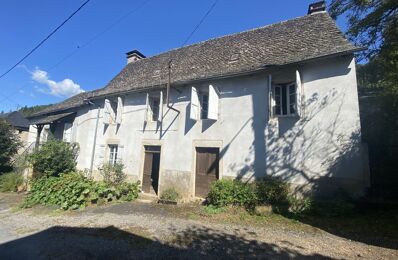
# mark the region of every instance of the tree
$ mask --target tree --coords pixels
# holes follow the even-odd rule
[[[359,87],[381,88],[391,94],[398,94],[398,0],[332,0],[329,9],[331,15],[334,19],[344,14],[348,17],[348,28],[347,35],[349,39],[367,48],[358,57],[369,62],[359,67],[358,71]]]
[[[6,172],[10,171],[12,169],[11,165],[11,161],[18,151],[18,150],[21,145],[21,141],[20,143],[19,137],[13,128],[8,123],[5,119],[0,119],[0,174]]]
[[[50,136],[46,143],[43,144],[40,148],[35,151],[29,156],[29,160],[32,164],[35,177],[39,177],[44,175],[49,176],[53,176],[57,177],[63,173],[68,173],[72,172],[76,170],[76,161],[79,150],[79,147],[77,143],[67,143]]]
[[[328,10],[334,19],[341,15],[346,14],[348,21],[348,29],[347,34],[350,39],[359,44],[367,47],[367,50],[363,52],[366,58],[370,58],[378,54],[383,47],[393,44],[397,44],[396,28],[398,24],[398,1],[394,0],[332,0]]]

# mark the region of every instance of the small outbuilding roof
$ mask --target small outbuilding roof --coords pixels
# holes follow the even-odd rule
[[[29,121],[18,111],[14,111],[12,112],[0,114],[0,118],[1,118],[5,119],[8,123],[14,127],[14,128],[22,130],[28,130],[29,128]]]
[[[47,116],[36,119],[31,120],[30,123],[30,124],[41,125],[50,124],[56,121],[60,120],[64,118],[72,115],[76,113],[74,112],[70,112],[68,113],[64,113]]]
[[[89,98],[96,98],[119,93],[165,85],[168,77],[168,64],[172,59],[171,72],[171,84],[184,84],[189,82],[250,72],[263,69],[270,66],[279,66],[296,63],[333,55],[341,55],[351,53],[362,49],[353,45],[346,39],[333,20],[326,12],[319,12],[274,24],[246,31],[209,40],[173,50],[127,64],[104,88],[79,94],[60,103],[45,109],[36,115],[44,114],[83,105],[83,100]]]

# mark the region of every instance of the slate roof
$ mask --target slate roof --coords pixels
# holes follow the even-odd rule
[[[27,130],[29,129],[29,122],[21,113],[17,111],[14,111],[12,112],[0,114],[0,118],[2,118],[4,119],[16,129]]]
[[[71,115],[76,113],[74,112],[67,112],[69,113],[64,113],[47,116],[43,118],[42,117],[38,119],[32,120],[29,122],[32,124],[40,125],[53,123],[54,122],[66,117],[70,116]]]
[[[321,12],[246,31],[209,40],[173,50],[127,64],[104,88],[90,92],[82,93],[44,110],[40,114],[52,112],[70,107],[82,105],[83,98],[93,98],[117,93],[124,92],[162,85],[167,83],[168,63],[172,59],[171,84],[186,83],[192,81],[255,71],[270,66],[280,66],[332,55],[354,52],[360,50],[345,39],[333,20],[326,12]]]

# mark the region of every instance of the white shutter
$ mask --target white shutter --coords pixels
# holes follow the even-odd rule
[[[123,158],[124,146],[122,145],[118,145],[117,156],[117,162],[119,163],[123,163]]]
[[[118,99],[117,106],[116,123],[119,124],[121,124],[122,120],[123,110],[123,100],[120,96],[119,98],[118,96],[117,101]]]
[[[274,107],[274,102],[272,86],[272,76],[270,73],[268,76],[268,107],[269,117],[270,119],[274,117],[274,111],[273,113]]]
[[[148,121],[149,107],[149,93],[146,93],[146,104],[144,118],[144,122],[147,122]]]
[[[218,120],[219,106],[219,97],[218,93],[215,88],[211,85],[209,85],[209,98],[208,115],[208,119],[217,120]]]
[[[105,124],[109,124],[111,120],[111,110],[112,110],[110,101],[107,99],[105,99],[104,107],[103,118],[103,123]]]
[[[197,89],[194,87],[192,87],[191,90],[191,94],[190,111],[190,119],[194,120],[198,120],[199,116],[200,109],[200,105],[198,93]]]
[[[163,116],[163,93],[164,92],[160,91],[159,107],[159,111],[158,120],[160,122],[162,122]]]
[[[303,101],[304,103],[303,96],[303,91],[300,74],[298,70],[296,70],[296,103],[297,115],[301,117],[303,114]]]
[[[72,123],[64,123],[63,140],[65,142],[71,142],[72,128]]]

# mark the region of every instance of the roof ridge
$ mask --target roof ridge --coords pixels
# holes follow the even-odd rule
[[[325,15],[325,14],[330,17],[327,13],[328,12],[318,12],[320,13],[309,14],[293,18],[270,24],[265,25],[258,27],[253,28],[238,32],[228,34],[216,37],[201,41],[185,46],[178,47],[174,48],[168,50],[136,61],[135,64],[141,61],[143,61],[165,55],[169,53],[184,49],[209,42],[213,41],[242,34],[259,30],[262,30],[268,27],[271,27],[283,24],[288,22],[292,22],[301,19],[317,15]],[[125,66],[126,67],[129,65],[134,63],[130,63]]]

